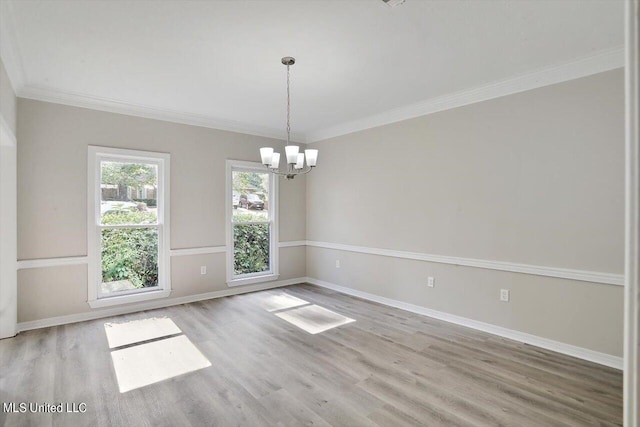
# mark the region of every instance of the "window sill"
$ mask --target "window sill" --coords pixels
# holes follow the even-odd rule
[[[172,291],[169,290],[159,290],[155,291],[152,291],[135,294],[126,295],[109,297],[88,301],[91,308],[98,308],[144,301],[168,297]]]
[[[259,283],[273,281],[277,280],[279,278],[279,274],[269,274],[265,275],[257,276],[242,278],[234,279],[226,282],[229,287],[246,285]]]

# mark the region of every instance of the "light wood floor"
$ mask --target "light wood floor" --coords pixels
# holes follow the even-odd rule
[[[86,414],[0,414],[2,425],[108,426],[301,426],[404,426],[562,426],[621,425],[622,405],[622,375],[619,371],[444,322],[398,310],[309,285],[301,285],[22,333],[15,338],[0,341],[1,397],[3,402],[87,402]],[[120,394],[103,323],[157,317],[168,316],[211,363],[210,367]],[[357,320],[314,336],[264,310],[261,304],[268,296],[284,292]]]

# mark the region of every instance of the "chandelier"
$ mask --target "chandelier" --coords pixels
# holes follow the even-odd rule
[[[263,165],[267,167],[270,172],[276,175],[284,176],[288,179],[292,179],[298,175],[309,173],[316,165],[318,150],[314,149],[306,149],[303,153],[299,152],[299,147],[295,145],[290,145],[290,66],[295,65],[295,58],[291,57],[283,57],[281,61],[287,68],[287,124],[286,128],[287,136],[287,143],[285,147],[285,155],[287,163],[285,172],[280,170],[280,153],[274,151],[273,147],[266,147],[260,148],[260,152]],[[306,168],[305,165],[305,158],[306,160]]]

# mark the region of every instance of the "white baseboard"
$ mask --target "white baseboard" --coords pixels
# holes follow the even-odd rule
[[[297,278],[227,289],[205,293],[158,301],[153,301],[94,311],[18,323],[17,328],[18,332],[96,319],[141,311],[166,307],[234,295],[303,283],[308,283],[371,301],[467,327],[510,339],[529,344],[621,370],[623,366],[622,358],[526,333],[435,310],[357,290],[309,277]]]
[[[490,324],[451,314],[400,301],[353,289],[313,278],[307,277],[305,282],[318,286],[334,290],[346,294],[382,304],[456,324],[517,341],[578,358],[621,370],[623,366],[623,358],[568,344],[526,333]]]
[[[92,311],[69,315],[48,318],[18,323],[17,328],[18,332],[49,327],[54,326],[91,320],[147,310],[161,308],[188,303],[240,294],[303,283],[307,280],[304,277],[251,285],[221,290],[205,293],[181,297],[135,304],[101,310]]]

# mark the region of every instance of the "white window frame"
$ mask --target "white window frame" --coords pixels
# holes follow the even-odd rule
[[[96,308],[149,300],[168,297],[171,293],[170,248],[170,154],[144,151],[95,146],[88,146],[88,176],[87,219],[88,261],[88,302],[91,308]],[[100,207],[101,199],[100,185],[101,181],[101,161],[134,162],[153,164],[157,166],[158,179],[157,202],[157,224],[151,225],[144,224],[144,228],[156,228],[158,232],[158,287],[151,289],[121,292],[116,295],[110,296],[100,294],[100,285],[102,281],[101,264],[101,231],[104,227],[101,223]],[[137,225],[124,225],[117,228],[141,228]],[[111,225],[106,228],[116,228]]]
[[[277,176],[272,175],[262,164],[255,162],[232,160],[226,160],[226,200],[225,204],[226,220],[226,242],[227,254],[226,267],[227,285],[231,287],[277,280],[279,276],[278,237],[278,181]],[[261,221],[258,223],[267,223],[270,225],[269,236],[270,240],[269,245],[269,264],[270,270],[261,272],[238,275],[234,275],[234,250],[232,193],[233,171],[268,173],[269,179],[268,221]]]

